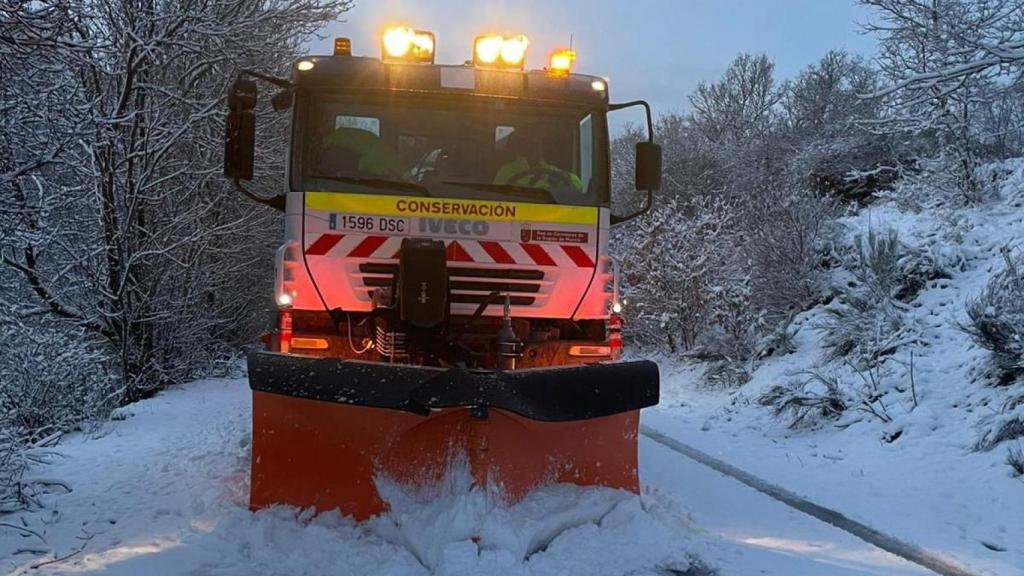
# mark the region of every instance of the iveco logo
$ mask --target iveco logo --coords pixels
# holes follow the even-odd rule
[[[490,230],[490,224],[486,221],[477,221],[444,219],[422,218],[419,221],[419,229],[420,233],[440,234],[462,236],[477,236],[481,237],[489,235]]]

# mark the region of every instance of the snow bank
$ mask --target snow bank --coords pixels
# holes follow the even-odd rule
[[[1024,251],[1024,159],[989,165],[984,171],[990,199],[982,205],[957,209],[922,202],[912,205],[891,200],[879,203],[843,220],[848,239],[873,231],[897,230],[901,242],[939,265],[948,276],[928,280],[902,312],[915,335],[883,359],[882,385],[885,418],[862,409],[856,389],[865,386],[864,375],[841,362],[828,362],[820,329],[825,311],[821,306],[798,316],[791,327],[796,352],[763,360],[746,387],[734,392],[711,391],[698,387],[700,365],[666,365],[662,407],[645,417],[645,422],[728,462],[893,535],[958,560],[981,573],[1003,576],[1024,574],[1024,484],[1005,463],[1007,442],[991,451],[977,451],[978,440],[1012,416],[1024,414],[1024,407],[1010,401],[1024,394],[1024,383],[1001,387],[991,373],[992,358],[963,332],[966,300],[979,294],[993,274],[1003,268],[1002,248]],[[791,419],[775,418],[758,400],[774,386],[805,377],[810,370],[836,379],[847,396],[848,408],[840,419],[822,419],[813,426],[790,427]]]

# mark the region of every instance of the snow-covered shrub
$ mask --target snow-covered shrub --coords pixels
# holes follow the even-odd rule
[[[680,572],[676,570],[670,569],[659,570],[658,574],[662,573],[673,576],[720,576],[720,572],[716,569],[709,566],[698,558],[694,557],[688,557],[687,560],[689,567],[685,572]]]
[[[1019,202],[1024,199],[1024,158],[1012,158],[1006,160],[986,163],[980,166],[975,172],[977,180],[986,198],[1000,198],[1013,205],[1020,206]]]
[[[776,357],[794,353],[797,349],[797,345],[795,341],[795,333],[792,329],[791,325],[787,323],[779,323],[761,338],[758,353],[758,358]]]
[[[776,417],[787,420],[790,427],[819,425],[825,422],[834,421],[850,412],[856,412],[867,418],[887,424],[895,421],[894,407],[901,406],[908,411],[917,406],[917,395],[912,364],[898,360],[894,357],[888,357],[869,367],[859,367],[845,360],[826,369],[822,367],[793,373],[790,380],[773,386],[758,397],[758,404],[771,408]],[[883,438],[887,442],[895,441],[903,431],[897,428],[888,432]]]
[[[774,386],[760,396],[757,400],[761,405],[771,407],[776,416],[789,419],[791,428],[802,424],[812,425],[822,420],[834,420],[840,417],[848,408],[840,383],[835,376],[812,371],[803,374],[799,377],[784,384]]]
[[[25,456],[25,449],[18,441],[15,432],[0,426],[0,514],[17,510],[23,507],[24,503],[20,495],[19,483],[28,465]]]
[[[963,328],[978,345],[988,350],[1000,372],[1004,383],[1008,383],[1024,371],[1024,258],[1012,255],[1004,249],[1005,269],[994,275],[980,295],[967,302],[966,309],[969,321]]]
[[[823,343],[831,359],[852,358],[859,369],[875,365],[881,357],[891,354],[901,345],[917,339],[914,327],[907,325],[905,314],[908,303],[913,301],[930,280],[949,277],[949,273],[937,258],[926,252],[903,244],[894,229],[882,234],[869,231],[867,235],[856,237],[851,255],[843,265],[849,275],[838,287],[835,301],[825,309],[827,317],[819,326],[823,334]]]
[[[984,419],[980,434],[975,444],[975,449],[983,451],[989,451],[994,449],[1002,443],[1020,439],[1024,439],[1024,394],[1018,394],[1011,397],[1003,403],[999,412]]]
[[[0,338],[7,343],[4,354],[0,355],[0,479],[0,511],[27,504],[33,489],[22,482],[21,475],[32,461],[29,449],[54,443],[65,433],[80,428],[85,424],[105,419],[121,399],[117,376],[108,372],[108,358],[103,342],[84,333],[44,319],[35,318],[30,322],[0,322]]]
[[[891,189],[881,193],[880,197],[892,200],[904,211],[919,212],[926,209],[933,210],[944,220],[953,223],[961,219],[963,207],[1000,199],[1008,200],[1011,205],[1019,205],[1024,196],[1021,191],[1024,180],[1024,163],[1019,159],[1013,159],[980,163],[974,170],[970,194],[964,192],[964,182],[956,159],[939,154],[935,156],[920,156],[903,163],[900,168],[900,176]]]
[[[879,193],[889,189],[898,182],[903,173],[896,161],[888,156],[893,152],[885,139],[878,137],[852,136],[849,132],[830,136],[806,144],[793,161],[792,173],[807,175],[807,183],[815,192],[848,205],[865,205],[874,201]]]
[[[754,368],[752,359],[740,358],[725,358],[718,360],[713,360],[708,363],[704,373],[704,383],[711,388],[737,388],[744,385],[749,381]]]
[[[744,204],[745,215],[740,233],[745,240],[743,254],[749,267],[752,305],[763,311],[768,321],[774,323],[783,322],[821,300],[826,286],[826,271],[822,266],[822,254],[826,252],[835,236],[834,218],[836,214],[834,202],[802,189],[791,190],[777,187],[753,192]]]
[[[984,450],[990,450],[1003,442],[1020,438],[1024,438],[1024,417],[1011,416],[1002,419],[998,425],[983,434],[977,445],[978,448]]]
[[[707,371],[709,384],[734,386],[746,382],[763,327],[762,313],[751,301],[750,277],[734,233],[737,207],[724,199],[699,196],[686,199],[676,196],[659,203],[648,215],[632,224],[616,229],[613,243],[620,266],[623,294],[627,302],[626,334],[634,343],[645,344],[709,361],[715,364]]]
[[[1011,446],[1008,450],[1006,462],[1012,469],[1012,473],[1014,477],[1019,477],[1024,476],[1024,447],[1019,443],[1015,446]]]
[[[912,212],[920,212],[924,210],[935,210],[947,219],[953,219],[966,205],[973,204],[977,191],[968,197],[963,190],[963,181],[957,173],[958,168],[949,166],[956,160],[939,155],[934,157],[926,157],[920,156],[902,163],[900,170],[900,177],[895,183],[892,190],[881,193],[879,197],[894,201],[901,210]]]
[[[903,303],[912,303],[930,282],[942,279],[948,280],[952,278],[954,272],[963,270],[966,264],[966,259],[959,245],[937,242],[930,244],[924,249],[902,243],[903,254],[899,261],[900,280],[893,297]]]
[[[24,442],[33,443],[53,434],[68,431],[86,420],[104,419],[118,404],[118,377],[108,371],[108,358],[102,341],[52,323],[36,323],[14,329],[8,326],[0,326],[5,342],[15,344],[6,349],[0,360],[0,413],[5,429],[18,432]]]
[[[709,362],[705,375],[706,384],[715,387],[737,387],[746,383],[749,379],[757,353],[758,337],[763,324],[761,315],[750,301],[750,291],[744,279],[739,279],[725,286],[716,286],[711,289],[710,307],[711,325],[698,339],[693,354]]]
[[[858,366],[847,361],[846,364],[852,373],[850,378],[857,383],[848,385],[855,399],[855,406],[857,410],[877,420],[888,423],[893,420],[889,410],[891,404],[896,402],[891,398],[904,391],[903,387],[898,386],[892,358],[884,358],[877,362],[862,366]],[[908,376],[912,387],[913,377],[912,371]]]
[[[712,324],[715,279],[721,278],[728,262],[724,249],[728,244],[724,237],[732,216],[732,208],[723,201],[698,198],[687,201],[671,198],[658,204],[649,214],[629,225],[615,229],[613,246],[620,265],[623,294],[627,301],[626,335],[636,342],[663,347],[673,352],[689,350],[695,345],[697,337]]]
[[[881,236],[870,231],[866,239],[858,237],[855,243],[855,252],[850,271],[852,279],[840,288],[837,300],[826,308],[827,316],[820,326],[823,336],[823,343],[831,359],[853,357],[858,364],[873,365],[882,356],[892,353],[900,341],[903,328],[903,313],[894,295],[899,284],[900,272],[899,263],[902,252],[896,231]]]

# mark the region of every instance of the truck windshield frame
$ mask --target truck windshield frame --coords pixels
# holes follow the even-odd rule
[[[610,188],[606,111],[591,105],[474,94],[439,94],[394,90],[346,92],[299,89],[293,113],[289,175],[290,190],[299,191],[422,196],[445,198],[510,201],[608,207]]]

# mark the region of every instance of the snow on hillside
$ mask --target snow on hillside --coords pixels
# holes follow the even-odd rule
[[[648,414],[645,421],[731,463],[872,526],[945,555],[986,574],[1006,576],[1024,573],[1024,479],[1013,477],[1005,459],[1012,441],[982,452],[975,445],[990,430],[1024,410],[1006,402],[1020,393],[1019,386],[996,386],[988,353],[974,344],[960,326],[966,322],[965,301],[979,294],[992,275],[1004,268],[1003,247],[1024,251],[1024,160],[995,166],[1005,175],[989,203],[973,208],[912,207],[895,200],[878,203],[843,221],[850,237],[894,228],[901,242],[945,270],[941,277],[928,281],[906,308],[909,339],[900,343],[874,374],[838,361],[827,362],[820,328],[827,318],[825,307],[818,307],[795,318],[793,326],[795,352],[763,360],[750,383],[734,393],[701,389],[700,366],[664,362],[663,398],[658,409]],[[775,386],[795,381],[817,380],[819,376],[837,383],[848,407],[837,419],[792,424],[792,416],[775,417],[760,401]],[[863,389],[877,387],[883,400],[863,407]]]

